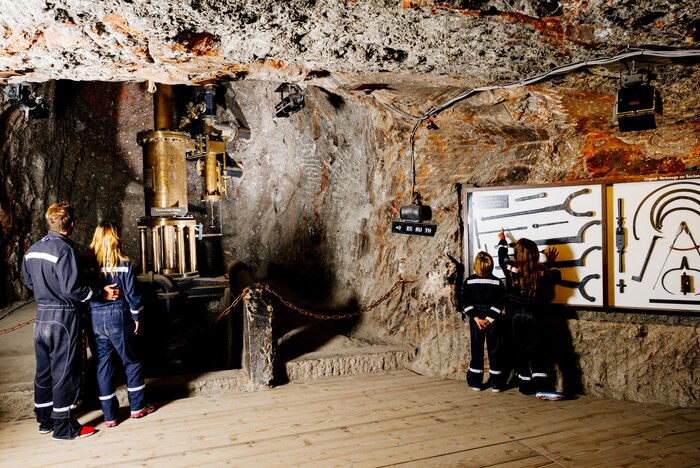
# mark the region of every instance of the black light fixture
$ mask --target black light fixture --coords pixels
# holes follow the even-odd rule
[[[24,112],[26,121],[30,118],[37,119],[47,118],[49,115],[49,110],[47,106],[43,101],[43,97],[34,92],[31,84],[27,83],[10,84],[5,87],[3,91],[3,100],[17,107]]]
[[[304,96],[299,86],[295,84],[287,83],[283,83],[274,91],[280,93],[281,100],[275,107],[275,117],[288,117],[292,114],[297,112],[304,108],[305,104]]]
[[[422,205],[420,194],[414,194],[413,204],[400,206],[399,213],[400,221],[392,221],[392,233],[426,236],[434,236],[437,228],[436,224],[424,222],[432,219],[432,208],[428,205]]]
[[[614,111],[614,117],[617,121],[620,132],[625,132],[647,130],[656,128],[655,114],[662,115],[662,103],[660,94],[656,88],[650,84],[649,74],[640,72],[621,76],[621,87],[618,91]]]

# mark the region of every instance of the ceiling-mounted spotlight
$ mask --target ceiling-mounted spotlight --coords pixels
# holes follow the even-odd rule
[[[632,73],[621,77],[621,87],[618,91],[614,112],[614,117],[617,121],[620,132],[647,130],[656,128],[655,114],[662,115],[662,103],[660,94],[655,87],[649,84],[650,79],[647,73]]]
[[[31,84],[25,83],[19,84],[10,84],[5,87],[3,91],[3,100],[17,107],[24,112],[26,121],[30,118],[41,119],[49,117],[49,109],[43,101],[43,97],[35,94]]]
[[[274,91],[280,93],[282,101],[275,105],[275,117],[288,117],[292,114],[301,110],[305,105],[305,100],[299,85],[287,83],[283,83]]]

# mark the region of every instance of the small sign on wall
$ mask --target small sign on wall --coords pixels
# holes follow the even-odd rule
[[[436,224],[423,223],[399,221],[392,221],[392,232],[394,233],[414,235],[425,236],[434,236],[437,228]]]

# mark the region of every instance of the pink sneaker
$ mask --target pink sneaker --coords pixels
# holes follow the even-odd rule
[[[116,419],[115,421],[106,421],[108,420],[104,421],[105,426],[109,428],[114,427],[116,427],[118,423],[117,423]]]
[[[137,419],[145,416],[154,412],[155,412],[155,408],[147,404],[144,408],[138,411],[134,412],[131,413],[131,418]]]

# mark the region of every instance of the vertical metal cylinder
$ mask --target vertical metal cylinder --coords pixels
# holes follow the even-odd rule
[[[195,239],[195,224],[193,221],[188,227],[189,252],[190,258],[190,271],[195,272],[197,271],[196,246]]]
[[[175,271],[176,262],[175,259],[176,252],[175,249],[175,238],[173,230],[173,226],[165,226],[161,227],[164,233],[163,237],[164,247],[164,257],[165,261],[164,266],[164,273],[171,273]]]
[[[205,194],[201,197],[205,200],[217,200],[221,198],[220,191],[219,173],[217,165],[216,154],[211,152],[207,152],[204,158],[205,176]]]
[[[186,264],[185,245],[184,226],[176,226],[177,237],[178,257],[178,266],[179,270],[178,273],[183,274],[186,272]]]
[[[139,226],[140,249],[141,263],[141,273],[145,273],[149,271],[148,268],[147,235],[147,231],[145,226]]]
[[[162,244],[160,238],[160,227],[156,226],[152,228],[152,239],[153,261],[153,272],[160,274],[161,272],[161,246]]]
[[[157,130],[167,130],[173,128],[172,115],[173,117],[173,89],[171,85],[163,84],[157,84],[156,91],[154,98],[154,128]]]
[[[163,131],[151,131],[139,135],[139,144],[143,146],[144,158],[144,191],[147,216],[185,216],[187,212],[187,190],[186,153],[194,148],[194,144],[187,134],[181,132]]]

